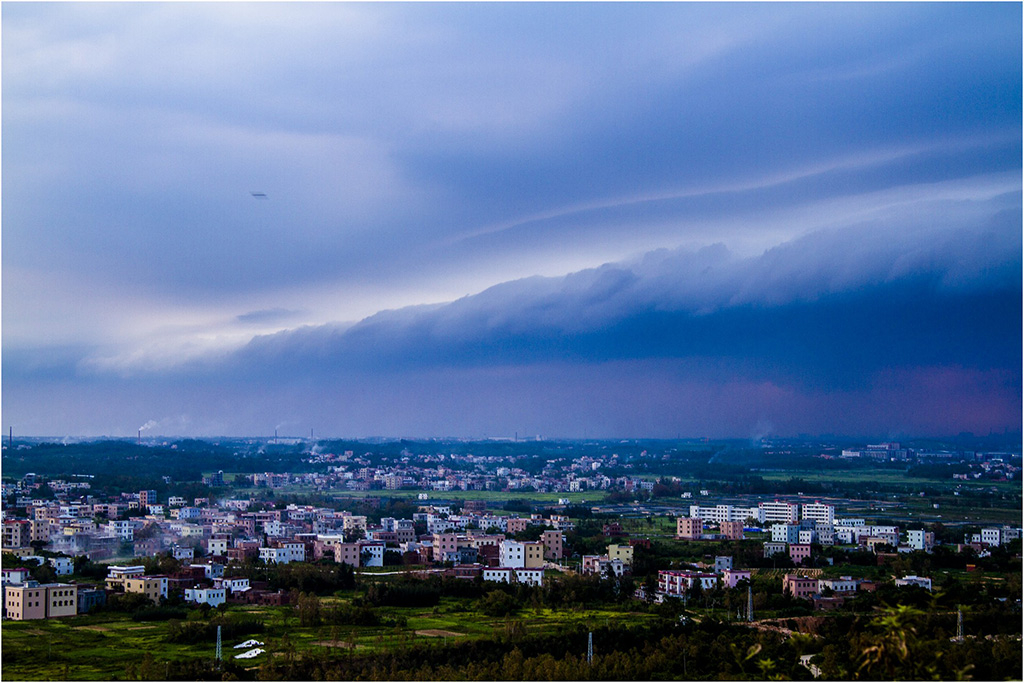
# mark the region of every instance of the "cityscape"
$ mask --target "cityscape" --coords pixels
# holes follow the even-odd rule
[[[12,438],[4,447],[4,676],[17,680],[62,679],[460,679],[475,671],[499,679],[655,678],[678,674],[675,649],[647,662],[631,661],[637,647],[653,647],[667,636],[685,644],[724,635],[745,653],[734,661],[694,654],[683,677],[842,679],[857,677],[1011,679],[1021,674],[1021,449],[989,450],[1006,437],[911,443],[664,441],[323,441],[295,438],[178,440],[152,439],[63,442]],[[920,641],[876,660],[885,619],[914,632]],[[78,470],[60,475],[24,471],[38,465]],[[557,666],[551,647],[568,648]],[[234,462],[236,471],[204,469]],[[853,633],[864,649],[848,648]]]
[[[3,534],[0,680],[573,680],[1022,680],[1024,349],[1024,6],[1005,2],[834,3],[34,2],[2,3],[2,362],[0,460]]]

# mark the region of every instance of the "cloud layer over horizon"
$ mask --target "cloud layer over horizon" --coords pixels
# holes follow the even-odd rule
[[[18,433],[132,435],[140,423],[157,433],[188,435],[266,433],[279,423],[328,435],[752,436],[763,433],[934,434],[1021,428],[1021,8],[1014,5],[408,5],[236,4],[8,5],[3,6],[3,413]]]

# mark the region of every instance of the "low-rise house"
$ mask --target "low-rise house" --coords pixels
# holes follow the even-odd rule
[[[894,584],[901,587],[910,586],[918,586],[927,590],[932,591],[932,581],[930,578],[915,576],[917,575],[907,575],[907,576],[894,580]]]
[[[818,580],[818,591],[822,593],[826,589],[832,590],[835,593],[853,593],[857,591],[860,581],[849,576],[844,576],[837,578],[822,579]]]
[[[585,555],[582,559],[581,573],[586,574],[596,574],[602,577],[611,576],[622,577],[628,568],[620,559],[612,559],[605,555],[600,556],[594,555]]]
[[[658,570],[658,593],[672,597],[680,597],[684,595],[698,583],[703,590],[710,590],[716,587],[719,578],[716,574],[679,570]]]
[[[80,615],[87,613],[93,609],[101,606],[106,605],[107,591],[98,587],[91,587],[79,585],[77,596],[78,602],[77,611]]]
[[[515,580],[515,568],[509,567],[488,567],[482,569],[482,576],[484,581],[489,581],[511,583]]]
[[[207,604],[213,607],[223,604],[226,600],[226,592],[224,588],[206,588],[195,586],[196,587],[184,590],[184,599],[188,602],[193,602],[199,604]]]
[[[124,580],[124,589],[126,593],[139,593],[144,595],[155,603],[159,603],[161,598],[166,599],[168,596],[168,576],[158,575],[148,576],[144,575],[142,576],[129,577]]]
[[[73,574],[74,568],[74,560],[70,557],[58,556],[48,558],[48,562],[53,568],[56,575],[61,576]]]
[[[31,573],[30,569],[26,568],[10,568],[2,570],[2,578],[0,581],[3,585],[24,583],[29,580]]]
[[[788,574],[783,577],[783,592],[796,598],[807,599],[809,600],[818,593],[818,580],[813,578],[799,575]]]
[[[727,569],[722,572],[722,580],[724,585],[729,588],[734,588],[742,581],[750,581],[751,573],[749,570]]]
[[[536,586],[542,586],[543,582],[543,576],[544,570],[541,568],[517,568],[515,571],[515,577],[517,582]]]

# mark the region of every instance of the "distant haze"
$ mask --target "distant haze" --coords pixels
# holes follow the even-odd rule
[[[1022,383],[1022,7],[1015,3],[4,3],[2,10],[2,421],[17,434],[172,435],[274,434],[337,436],[754,437],[811,433],[898,437],[1020,430]]]

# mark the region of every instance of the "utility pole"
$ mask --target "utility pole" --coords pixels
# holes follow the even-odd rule
[[[593,654],[593,641],[592,632],[589,632],[588,637],[587,664],[590,665],[592,664]]]
[[[962,610],[958,607],[957,618],[957,633],[956,640],[958,643],[962,643],[964,639],[963,628],[963,623]]]
[[[752,592],[752,588],[748,583],[747,609],[747,621],[752,623],[753,619],[753,609]]]

